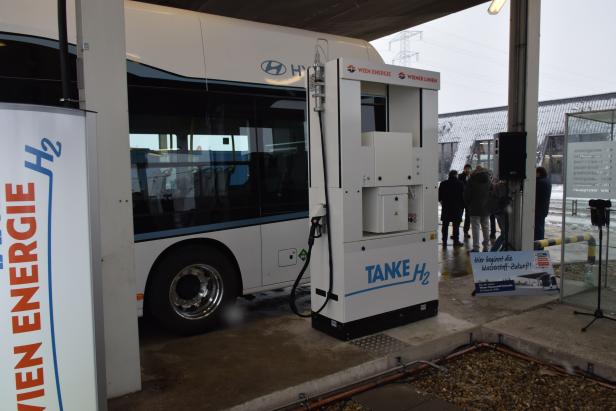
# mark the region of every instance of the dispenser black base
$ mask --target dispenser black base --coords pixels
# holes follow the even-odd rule
[[[353,321],[346,323],[342,323],[331,319],[320,314],[312,314],[312,326],[316,329],[340,340],[346,341],[410,323],[431,317],[436,316],[438,312],[438,300],[434,300],[423,303]]]

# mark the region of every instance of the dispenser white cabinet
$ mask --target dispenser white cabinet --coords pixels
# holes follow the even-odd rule
[[[351,339],[387,328],[436,315],[438,310],[437,217],[438,174],[437,169],[437,97],[440,79],[438,73],[356,60],[338,59],[325,64],[324,112],[314,112],[314,99],[309,97],[310,210],[320,210],[325,203],[324,189],[328,190],[329,200],[326,209],[329,214],[332,246],[333,282],[328,303],[321,312],[315,313],[323,304],[330,289],[328,242],[326,234],[316,240],[312,253],[311,272],[312,323],[315,328],[341,339]],[[374,122],[370,112],[362,101],[376,96],[386,103],[379,129],[368,129]],[[327,164],[328,182],[324,182],[323,163]],[[321,137],[325,141],[325,160],[322,154]]]

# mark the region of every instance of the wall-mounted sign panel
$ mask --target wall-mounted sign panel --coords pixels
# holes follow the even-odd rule
[[[616,169],[614,169],[616,150],[616,142],[606,141],[602,142],[583,142],[569,143],[567,147],[566,186],[566,196],[571,199],[576,198],[595,198],[608,199],[615,198],[616,190]]]
[[[90,220],[96,220],[90,209],[87,160],[87,136],[92,115],[80,111],[29,106],[0,104],[0,260],[0,394],[0,410],[94,410],[98,408],[93,308],[91,230]]]

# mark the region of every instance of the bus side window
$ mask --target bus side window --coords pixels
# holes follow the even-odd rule
[[[141,79],[129,73],[129,116],[130,122],[135,234],[194,227],[259,217],[258,172],[252,172],[251,168],[258,165],[251,161],[252,153],[256,151],[254,124],[254,99],[251,95],[218,92],[214,90],[206,91],[202,84],[160,80],[153,84],[151,79]]]
[[[304,211],[308,208],[307,155],[305,140],[304,120],[305,116],[304,110],[305,102],[301,100],[262,97],[258,99],[257,132],[260,149],[263,153],[262,168],[262,209],[264,215],[284,214]]]
[[[58,59],[57,41],[42,38],[5,33],[0,33],[0,101],[9,102],[58,106],[62,105],[60,98],[62,97]],[[75,47],[71,45],[69,49],[69,62],[68,66],[70,82],[70,98],[78,100]],[[77,103],[71,103],[71,106],[76,107]]]
[[[305,131],[305,94],[300,90],[263,88],[258,86],[209,80],[207,89],[204,83],[179,79],[169,79],[167,74],[157,79],[152,69],[145,78],[129,63],[128,83],[131,154],[135,234],[143,234],[174,229],[177,236],[184,231],[196,232],[193,227],[207,229],[208,225],[235,227],[260,221],[271,221],[270,216],[291,214],[290,218],[297,218],[293,213],[306,211],[308,207],[307,158]]]

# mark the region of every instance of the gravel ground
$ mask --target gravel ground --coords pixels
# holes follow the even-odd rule
[[[591,380],[573,375],[564,375],[538,363],[528,362],[506,354],[490,350],[479,350],[461,356],[445,365],[449,371],[445,373],[434,370],[429,370],[400,383],[409,383],[419,392],[445,400],[467,410],[504,410],[508,411],[529,410],[616,410],[616,390],[604,387]],[[332,411],[362,411],[367,409],[351,400],[333,405],[326,409]]]
[[[340,402],[331,406],[327,407],[327,411],[369,411],[369,410],[356,402],[352,400],[348,400],[346,401]]]
[[[616,390],[603,387],[590,380],[575,375],[563,375],[537,363],[529,362],[495,351],[483,350],[469,353],[447,364],[448,373],[430,371],[411,382],[419,391],[431,394],[469,410],[616,410]]]

